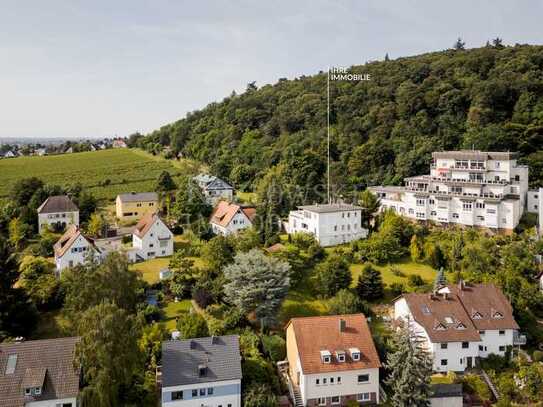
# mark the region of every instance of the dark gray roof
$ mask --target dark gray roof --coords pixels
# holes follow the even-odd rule
[[[49,213],[70,212],[78,212],[79,210],[78,208],[68,196],[63,195],[59,196],[52,196],[46,199],[38,209],[37,208],[38,213],[42,213],[45,214]]]
[[[130,192],[132,193],[120,194],[117,196],[120,198],[121,202],[129,202],[150,201],[158,201],[158,197],[157,193],[153,192],[146,192],[140,193]]]
[[[80,373],[73,365],[76,344],[80,339],[76,337],[70,337],[56,339],[29,341],[17,343],[0,343],[0,407],[23,407],[27,401],[51,400],[76,397],[79,392]],[[37,386],[39,382],[43,384],[42,394],[38,396],[24,396],[24,386]],[[10,366],[15,366],[12,374],[6,369],[11,358]]]
[[[239,350],[239,337],[235,335],[224,336],[209,337],[186,340],[176,340],[164,342],[162,346],[162,383],[164,387],[229,380],[242,379],[240,348]],[[202,365],[207,366],[205,376],[200,377],[198,368]]]
[[[207,174],[199,174],[193,178],[200,186],[201,188],[208,189],[233,189],[233,187],[225,181],[215,176]]]
[[[317,213],[328,213],[348,211],[359,210],[363,209],[362,207],[354,205],[348,204],[316,204],[314,205],[300,206],[297,208],[304,210]]]
[[[444,159],[451,159],[474,160],[485,160],[489,159],[494,160],[510,160],[515,159],[519,156],[517,152],[486,152],[478,150],[461,150],[457,151],[447,151],[433,152],[431,156],[435,159],[439,158]]]
[[[431,384],[431,398],[436,398],[457,397],[463,397],[463,391],[462,384]]]

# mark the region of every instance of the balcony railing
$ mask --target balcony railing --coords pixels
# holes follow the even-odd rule
[[[515,332],[513,336],[513,345],[517,346],[521,346],[526,345],[527,341],[527,339],[526,335],[520,334],[517,332]]]
[[[509,181],[505,180],[491,180],[469,179],[463,179],[448,177],[438,177],[426,175],[421,176],[409,177],[405,179],[413,182],[431,182],[429,181],[448,183],[478,184],[481,185],[487,184],[494,185],[506,185],[510,183]],[[513,183],[513,181],[510,182]],[[515,182],[518,183],[518,181]]]

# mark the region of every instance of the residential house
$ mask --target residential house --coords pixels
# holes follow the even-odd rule
[[[74,367],[75,349],[79,338],[73,337],[7,343],[0,343],[0,407],[77,407],[80,384],[80,370]]]
[[[379,403],[379,369],[381,365],[366,318],[363,314],[292,318],[286,326],[286,340],[288,367],[288,377],[293,389],[293,396],[297,406],[344,406],[351,400],[355,400],[361,405]]]
[[[52,228],[56,230],[64,230],[67,226],[72,225],[79,226],[79,209],[68,196],[65,195],[48,197],[37,209],[38,215],[39,234],[47,228]]]
[[[41,156],[45,156],[47,154],[47,150],[44,148],[39,148],[34,151],[34,155]]]
[[[287,233],[291,234],[300,232],[312,234],[322,247],[332,246],[349,242],[367,237],[368,231],[361,226],[361,207],[349,204],[339,203],[333,204],[319,204],[304,206],[299,206],[298,210],[290,211],[287,225],[286,226]]]
[[[70,154],[74,152],[73,149],[73,147],[71,146],[67,148],[64,152],[66,154]]]
[[[4,158],[13,158],[17,156],[17,154],[10,150],[4,153]]]
[[[126,148],[128,147],[125,141],[121,139],[115,139],[114,141],[113,139],[112,147],[115,148]]]
[[[539,236],[543,236],[543,187],[536,190],[528,190],[527,207],[527,211],[531,213],[536,213],[538,216],[538,228],[537,228]]]
[[[462,371],[476,366],[479,358],[485,358],[491,354],[504,355],[508,346],[525,344],[526,337],[518,334],[519,327],[513,316],[511,305],[501,290],[493,284],[468,284],[461,281],[456,285],[444,286],[432,293],[405,293],[394,301],[394,320],[409,330],[414,340],[418,340],[432,357],[434,370],[439,372]]]
[[[59,273],[66,268],[86,263],[89,259],[100,260],[102,254],[99,248],[97,248],[92,239],[82,234],[79,228],[75,225],[70,225],[64,234],[54,246],[54,252],[56,268]]]
[[[239,337],[235,335],[216,336],[184,340],[175,340],[163,342],[162,347],[162,362],[160,380],[162,385],[161,394],[162,407],[197,407],[201,406],[212,407],[241,407],[241,382],[242,376]]]
[[[159,214],[149,212],[138,222],[133,231],[133,250],[129,252],[129,258],[134,256],[133,260],[144,260],[159,257],[171,256],[173,253],[174,242],[173,241],[173,234],[158,215]]]
[[[250,227],[253,225],[253,221],[256,216],[256,208],[252,206],[243,206],[225,201],[221,199],[216,206],[210,218],[210,222],[212,229],[215,234],[220,234],[225,236]]]
[[[139,220],[147,213],[155,213],[158,208],[158,194],[154,192],[148,192],[142,193],[130,192],[132,193],[121,194],[116,197],[116,215],[119,220],[126,222],[131,222]]]
[[[207,174],[199,174],[193,178],[198,185],[201,189],[208,204],[214,206],[219,200],[223,199],[228,201],[232,201],[234,193],[234,188],[229,184],[225,181],[215,176]]]
[[[518,224],[526,206],[528,187],[528,167],[517,163],[518,154],[511,152],[486,152],[475,150],[467,151],[445,151],[432,153],[433,161],[430,167],[430,174],[405,178],[405,186],[398,187],[390,186],[378,186],[368,188],[381,199],[381,210],[389,209],[411,219],[423,221],[432,221],[444,224],[451,223],[511,232]]]

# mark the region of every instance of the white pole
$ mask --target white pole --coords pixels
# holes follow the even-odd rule
[[[328,68],[327,85],[327,192],[328,204],[332,203],[331,202],[330,191],[330,67]]]

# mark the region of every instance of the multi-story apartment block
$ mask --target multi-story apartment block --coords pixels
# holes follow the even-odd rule
[[[461,371],[475,366],[479,358],[485,358],[490,354],[504,355],[508,346],[525,344],[526,337],[518,334],[519,327],[514,319],[511,306],[501,290],[492,284],[469,285],[461,281],[456,285],[443,286],[433,293],[412,293],[404,294],[394,301],[394,318],[397,323],[408,328],[415,340],[419,341],[430,354],[433,360],[433,369],[438,372]]]
[[[340,203],[334,204],[318,204],[306,206],[299,206],[298,210],[290,211],[286,229],[289,234],[301,232],[312,234],[321,246],[327,247],[350,242],[356,240],[367,237],[368,231],[361,226],[361,207],[353,205]]]
[[[311,317],[291,319],[286,328],[286,338],[289,386],[296,406],[344,406],[349,402],[355,401],[362,405],[379,403],[379,369],[381,365],[365,316],[361,314]]]
[[[161,393],[161,407],[241,407],[241,382],[242,376],[239,337],[235,335],[228,336],[216,336],[183,340],[175,340],[164,342],[162,346],[162,363],[159,380],[162,386]]]
[[[517,163],[517,153],[509,152],[487,152],[471,151],[446,151],[433,153],[433,162],[430,169],[430,174],[406,178],[404,187],[378,186],[368,188],[381,199],[381,209],[391,209],[406,217],[424,221],[428,220],[443,223],[450,223],[511,231],[517,226],[526,206],[528,187],[528,167]]]

